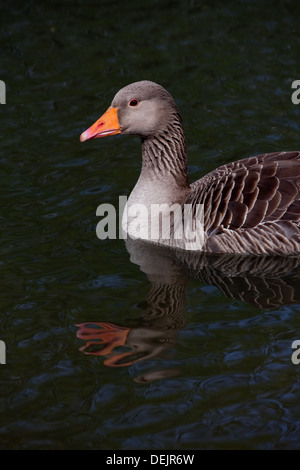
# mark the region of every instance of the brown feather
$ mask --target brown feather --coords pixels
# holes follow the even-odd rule
[[[205,250],[219,252],[262,253],[295,253],[300,251],[300,152],[273,152],[275,153],[259,155],[221,166],[191,185],[192,190],[188,197],[186,202],[204,204],[205,220],[205,228],[208,237]],[[207,207],[207,201],[213,201],[212,206]]]

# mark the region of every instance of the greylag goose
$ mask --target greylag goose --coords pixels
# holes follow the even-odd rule
[[[150,81],[139,81],[131,84],[121,89],[115,96],[110,107],[91,127],[81,134],[80,141],[84,141],[116,134],[132,134],[140,136],[142,140],[142,169],[138,180],[128,200],[123,218],[123,228],[130,236],[188,249],[219,253],[262,254],[300,254],[300,152],[295,151],[268,153],[240,160],[223,165],[191,184],[188,179],[186,145],[181,116],[173,98],[162,86]],[[174,234],[175,223],[173,218],[173,229],[169,238],[160,231],[157,238],[149,236],[152,218],[148,216],[153,207],[159,206],[170,218],[170,208],[174,205],[189,208],[193,225],[192,231],[200,234],[191,244],[188,236],[178,241]],[[142,211],[129,212],[135,206],[146,208],[146,213]]]

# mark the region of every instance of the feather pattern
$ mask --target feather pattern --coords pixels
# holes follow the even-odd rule
[[[191,191],[185,202],[193,205],[204,204],[204,226],[207,237],[204,250],[210,252],[245,253],[263,254],[268,253],[284,254],[300,252],[300,152],[278,152],[251,157],[224,165],[213,171],[191,185]]]

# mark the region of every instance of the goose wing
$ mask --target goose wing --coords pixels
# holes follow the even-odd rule
[[[185,203],[198,204],[204,204],[204,226],[207,236],[207,251],[213,251],[240,252],[266,253],[270,252],[295,252],[295,244],[300,246],[300,152],[278,152],[252,157],[222,166],[213,171],[192,185],[192,190]]]

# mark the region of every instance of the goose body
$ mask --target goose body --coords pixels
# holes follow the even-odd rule
[[[219,167],[192,184],[188,180],[185,138],[180,113],[171,95],[161,85],[148,81],[141,81],[129,85],[118,92],[105,114],[80,136],[81,141],[117,134],[138,134],[142,140],[142,167],[140,176],[128,200],[123,217],[123,228],[130,236],[191,250],[220,253],[261,254],[300,254],[300,151],[280,152],[264,154],[233,162]],[[182,232],[183,236],[176,237],[176,227],[179,219],[184,221]],[[150,215],[153,208],[159,209],[160,216],[153,219]],[[164,223],[164,219],[170,219],[170,208],[174,209],[169,227]],[[182,217],[187,207],[189,218]],[[185,229],[190,223],[190,231]]]

